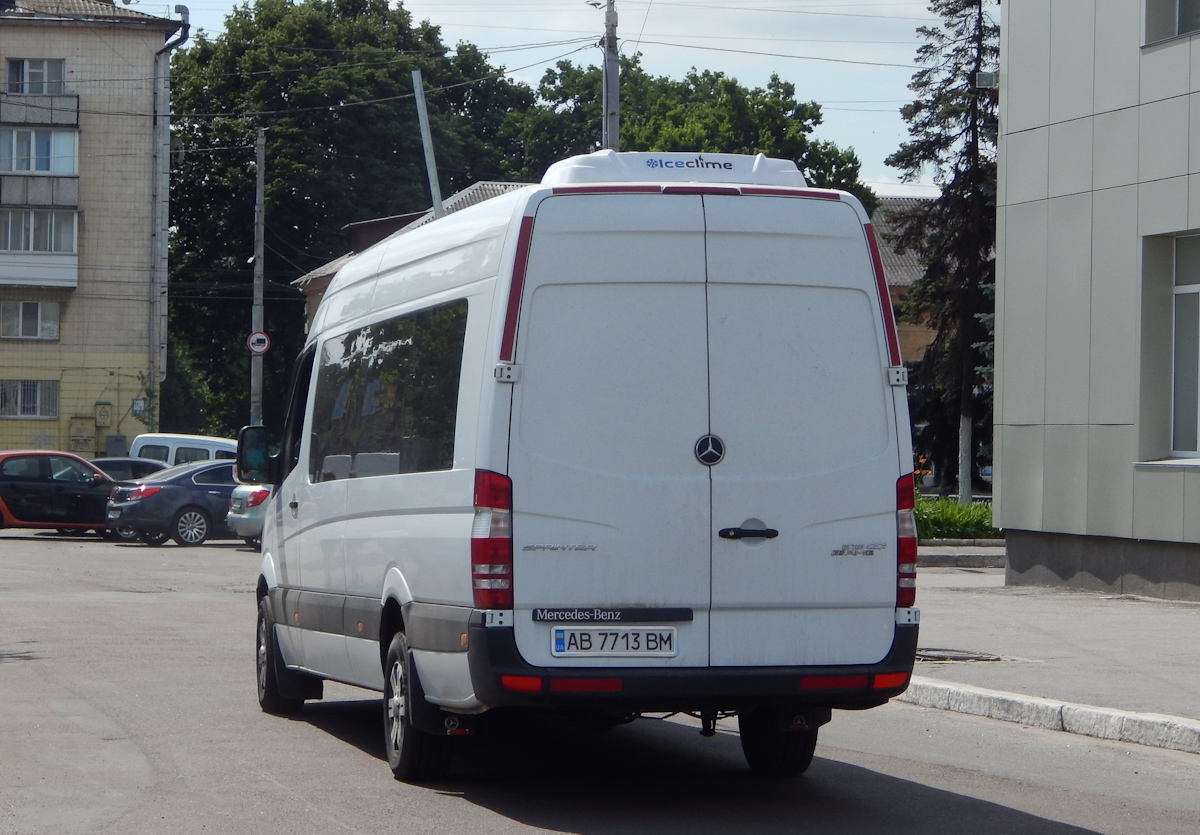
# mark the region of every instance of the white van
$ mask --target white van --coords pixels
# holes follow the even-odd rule
[[[232,459],[236,457],[237,442],[231,439],[210,436],[166,433],[144,433],[135,437],[130,449],[130,457],[148,458],[163,461],[172,466],[201,460],[220,459]]]
[[[388,761],[400,780],[432,779],[446,773],[454,736],[474,732],[478,714],[508,705],[574,711],[594,723],[620,723],[643,713],[686,712],[699,717],[708,736],[718,718],[738,715],[746,760],[759,773],[803,772],[832,709],[874,707],[905,691],[917,643],[912,463],[904,373],[873,231],[859,202],[850,194],[809,188],[793,163],[763,157],[603,152],[557,162],[541,182],[391,237],[354,258],[331,280],[298,363],[280,454],[268,459],[264,427],[242,429],[239,477],[275,485],[263,531],[257,639],[259,699],[266,711],[295,710],[328,679],[383,691]]]

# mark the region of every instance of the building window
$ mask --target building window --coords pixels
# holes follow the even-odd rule
[[[75,235],[76,213],[68,211],[38,210],[0,210],[0,251],[75,253]]]
[[[1176,34],[1185,34],[1200,30],[1200,0],[1178,0]]]
[[[1175,240],[1174,281],[1173,410],[1172,450],[1175,455],[1193,456],[1200,454],[1200,236],[1179,237]]]
[[[0,128],[0,172],[21,172],[59,174],[73,174],[77,173],[76,150],[76,135],[75,131],[55,130],[41,130],[14,128]]]
[[[58,340],[59,336],[59,313],[60,307],[58,302],[17,301],[2,301],[0,305],[0,338],[25,339]]]
[[[0,417],[31,418],[58,418],[59,385],[58,381],[32,380],[0,380]]]
[[[7,63],[7,92],[17,94],[50,95],[64,95],[65,61],[61,59],[9,59]]]

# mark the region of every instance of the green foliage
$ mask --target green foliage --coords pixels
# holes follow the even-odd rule
[[[900,315],[907,320],[932,327],[936,336],[914,373],[910,396],[919,449],[929,453],[948,482],[957,479],[960,417],[969,417],[977,444],[971,450],[991,449],[991,321],[995,275],[996,91],[974,88],[975,74],[998,65],[999,27],[984,7],[993,0],[931,0],[930,9],[942,17],[941,25],[917,30],[925,42],[918,50],[917,60],[922,66],[908,87],[919,97],[901,110],[911,137],[886,163],[902,170],[908,182],[929,170],[941,190],[940,196],[899,216],[894,243],[899,251],[916,251],[925,267],[925,274],[910,288]],[[991,463],[972,457],[974,464]]]
[[[773,75],[766,88],[748,88],[719,72],[691,70],[683,80],[646,74],[636,56],[621,59],[621,151],[642,151],[761,154],[795,160],[813,185],[851,190],[871,212],[878,199],[858,178],[861,165],[853,151],[811,138],[814,128],[822,122],[819,104],[797,101],[795,85]],[[513,114],[507,128],[519,138],[524,151],[520,164],[513,172],[518,179],[537,181],[550,163],[568,156],[599,149],[602,112],[602,69],[561,61],[544,75],[537,91],[539,106],[529,112]]]
[[[938,497],[919,496],[916,503],[915,514],[917,521],[918,536],[922,539],[1003,539],[1004,533],[992,526],[992,509],[990,503],[978,502],[962,506],[955,500]]]
[[[304,340],[303,303],[289,282],[345,253],[347,223],[427,209],[430,199],[411,78],[414,68],[423,73],[442,192],[448,196],[479,180],[537,181],[551,162],[600,147],[602,70],[561,62],[546,74],[536,91],[507,79],[470,43],[447,50],[435,25],[415,22],[402,5],[380,0],[252,0],[232,10],[223,32],[174,53],[172,67],[173,131],[184,152],[171,181],[170,332],[184,361],[173,362],[162,395],[162,428],[229,435],[248,420],[250,371],[245,339],[250,330],[255,179],[254,143],[258,128],[266,128],[265,326],[273,345],[264,358],[263,422],[282,427],[290,367]],[[719,73],[691,71],[683,81],[646,75],[635,58],[622,61],[622,149],[762,153],[795,159],[815,185],[849,189],[871,209],[876,197],[858,180],[859,162],[854,153],[810,136],[821,117],[817,104],[797,102],[794,85],[774,77],[765,89],[748,89]],[[205,390],[204,408],[187,397]]]
[[[264,424],[280,426],[290,363],[304,341],[303,303],[290,281],[346,252],[345,223],[427,209],[430,199],[413,93],[412,70],[420,68],[427,89],[429,109],[443,192],[449,194],[479,180],[506,178],[505,162],[517,152],[499,132],[509,112],[533,107],[533,92],[503,79],[475,48],[465,44],[451,55],[441,43],[436,26],[413,23],[407,11],[380,0],[259,0],[235,8],[214,41],[202,38],[173,57],[174,130],[185,151],[172,176],[171,333],[185,345],[199,375],[210,383],[212,397],[206,419],[222,435],[247,422],[249,411],[249,357],[244,345],[250,326],[255,178],[253,142],[259,126],[267,128],[266,185],[265,326],[273,345],[264,359]]]

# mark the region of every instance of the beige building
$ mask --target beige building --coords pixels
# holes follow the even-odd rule
[[[71,450],[89,457],[130,439],[155,421],[153,396],[162,373],[161,347],[165,337],[165,189],[159,188],[168,159],[158,149],[167,140],[166,95],[167,40],[181,25],[102,0],[0,0],[0,297],[0,449],[33,447]]]
[[[997,372],[995,450],[997,466],[995,513],[998,524],[1008,529],[1009,582],[1060,584],[1138,594],[1200,599],[1200,151],[1200,0],[1003,0],[1002,9],[998,223]]]

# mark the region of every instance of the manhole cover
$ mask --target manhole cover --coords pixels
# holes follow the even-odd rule
[[[918,648],[916,655],[917,661],[936,662],[989,662],[1002,661],[1001,657],[993,654],[966,650],[935,648]]]

